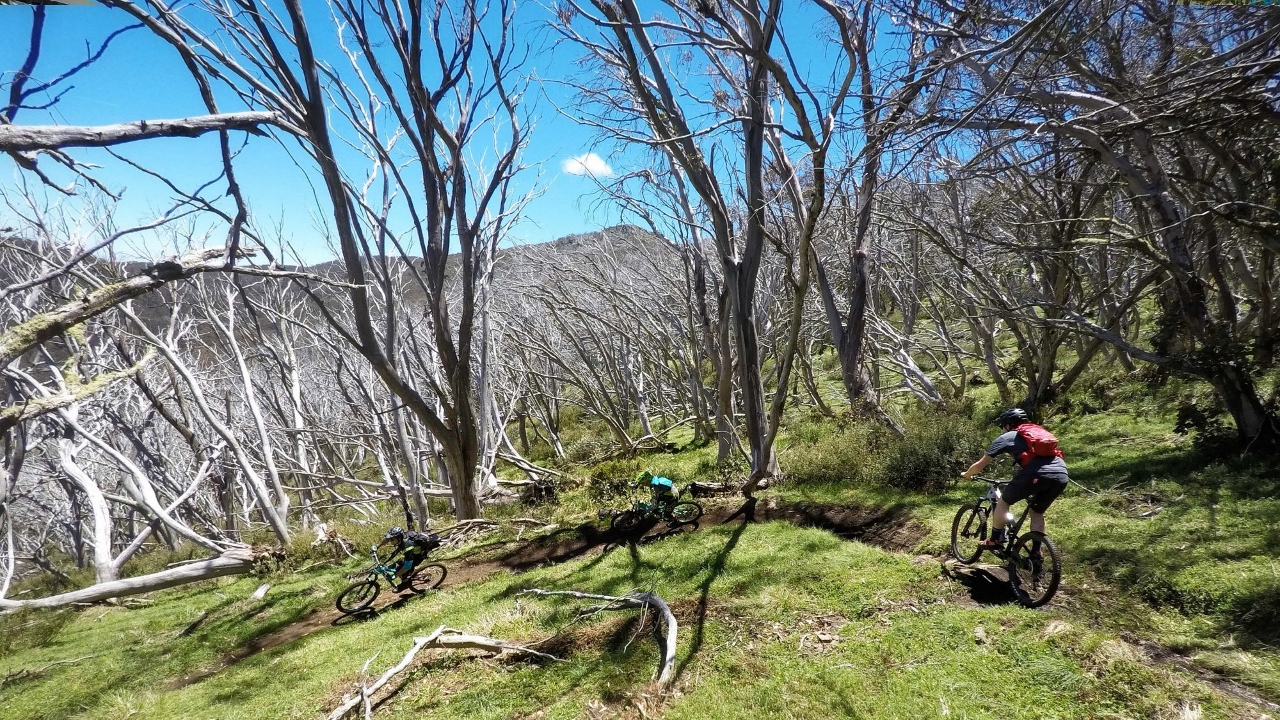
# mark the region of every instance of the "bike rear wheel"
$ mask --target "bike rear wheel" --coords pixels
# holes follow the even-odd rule
[[[335,602],[336,608],[343,613],[350,614],[358,613],[365,610],[373,603],[380,591],[379,583],[373,579],[367,579],[352,584],[340,593]]]
[[[644,518],[642,514],[634,510],[628,510],[614,516],[610,523],[610,528],[615,531],[621,533],[630,533],[635,531],[643,524]]]
[[[667,514],[668,519],[671,524],[679,525],[683,525],[696,523],[703,513],[703,509],[698,503],[691,501],[682,501],[671,506]]]
[[[1008,564],[1008,574],[1015,596],[1022,605],[1032,608],[1044,605],[1055,595],[1061,580],[1061,568],[1060,555],[1053,542],[1046,536],[1037,532],[1031,532],[1018,539]]]
[[[980,556],[983,550],[981,543],[988,538],[988,509],[984,506],[969,502],[959,509],[953,521],[951,537],[951,548],[953,556],[962,563],[969,564],[975,562]]]
[[[415,571],[406,583],[407,588],[416,593],[423,593],[437,588],[443,581],[448,573],[446,567],[439,563],[430,563],[421,566]]]

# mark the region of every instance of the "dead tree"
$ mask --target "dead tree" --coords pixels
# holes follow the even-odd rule
[[[618,139],[654,148],[666,154],[688,182],[707,217],[725,285],[738,366],[738,377],[752,473],[743,491],[750,494],[757,484],[777,472],[777,458],[772,445],[763,380],[756,299],[757,281],[766,246],[764,174],[771,57],[778,31],[781,3],[750,2],[732,6],[728,17],[720,17],[712,6],[699,5],[696,9],[674,3],[665,6],[679,21],[645,20],[635,2],[624,0],[620,3],[565,4],[558,27],[565,37],[581,45],[598,64],[602,85],[580,87],[602,114],[590,122],[613,133]],[[722,79],[740,88],[737,106],[729,107],[721,97],[700,98],[680,94],[681,86],[672,80],[668,48],[652,39],[655,31],[681,35],[679,46],[695,48]],[[740,144],[743,164],[721,165],[704,139],[726,125],[740,128],[731,140]],[[720,118],[711,129],[694,127],[689,114],[700,105]],[[741,209],[732,206],[730,177],[740,166]],[[592,28],[590,37],[576,29],[575,22]]]
[[[1170,290],[1162,300],[1167,331],[1153,347],[1141,347],[1070,307],[1061,310],[1051,298],[1042,298],[1041,306],[1063,315],[1052,323],[1091,336],[1165,370],[1201,379],[1214,387],[1245,441],[1278,436],[1280,424],[1264,403],[1255,382],[1256,362],[1235,294],[1261,288],[1259,284],[1234,283],[1228,271],[1234,236],[1248,254],[1260,245],[1273,253],[1280,245],[1274,230],[1279,219],[1273,201],[1275,182],[1263,165],[1273,162],[1277,136],[1271,83],[1280,67],[1280,42],[1266,14],[1200,10],[1173,2],[1159,2],[1132,22],[1116,25],[1110,20],[1125,9],[1121,2],[1059,2],[1034,13],[1017,10],[999,17],[965,8],[922,6],[917,20],[936,37],[956,38],[950,48],[958,71],[947,78],[946,100],[930,119],[952,132],[999,133],[1004,141],[1028,144],[1045,132],[1060,140],[1063,151],[1092,159],[1115,175],[1115,195],[1133,212],[1139,232],[1149,239],[1149,255],[1162,269]]]
[[[200,76],[210,67],[239,87],[246,102],[286,116],[289,129],[315,161],[331,206],[333,227],[350,285],[351,316],[330,318],[394,394],[429,429],[441,445],[459,519],[481,514],[475,479],[480,458],[477,401],[472,370],[476,361],[475,310],[493,252],[521,203],[511,186],[529,130],[520,102],[523,82],[517,74],[523,51],[509,35],[511,6],[503,1],[491,6],[473,1],[454,8],[440,1],[430,8],[383,2],[369,8],[353,2],[336,3],[331,16],[305,12],[298,0],[285,0],[278,9],[267,2],[251,0],[212,14],[225,32],[243,39],[239,56],[220,49],[195,26],[160,2],[119,5],[170,43]],[[422,374],[431,396],[417,390],[398,363],[400,350],[393,308],[379,321],[369,291],[370,267],[392,256],[407,260],[412,249],[420,253],[421,261],[403,266],[426,295],[427,323],[416,329],[430,338],[437,371]],[[363,194],[348,180],[353,174],[337,162],[336,132],[354,132],[370,157],[370,180],[380,178],[394,191],[383,195],[399,212],[389,216],[385,208],[363,205]],[[335,71],[317,61],[311,34],[315,24],[348,49],[350,67]],[[456,239],[460,295],[455,317],[448,302],[446,262]],[[494,161],[485,169],[472,165],[472,149],[497,132],[503,136]],[[400,215],[409,218],[410,245],[383,223]],[[491,10],[499,16],[500,28],[494,36],[483,21]],[[332,97],[340,112],[331,118],[325,105]],[[414,173],[401,171],[406,160]]]

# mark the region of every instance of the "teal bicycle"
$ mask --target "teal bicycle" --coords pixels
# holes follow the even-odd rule
[[[448,573],[446,567],[439,563],[422,564],[412,568],[402,581],[398,582],[395,574],[399,567],[399,563],[387,564],[378,557],[378,546],[373,546],[372,551],[373,564],[352,576],[361,578],[344,589],[338,596],[335,602],[337,609],[346,614],[355,614],[367,610],[378,596],[381,588],[380,580],[390,586],[393,592],[411,591],[415,593],[423,593],[436,588],[442,583]]]

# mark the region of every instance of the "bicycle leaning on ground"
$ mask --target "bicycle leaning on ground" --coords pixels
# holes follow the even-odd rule
[[[351,576],[362,578],[352,583],[339,594],[335,602],[337,609],[343,613],[352,614],[364,611],[374,602],[380,591],[379,579],[386,582],[394,592],[412,591],[416,593],[423,593],[438,587],[443,581],[447,573],[445,566],[439,563],[428,563],[412,568],[402,582],[397,583],[395,573],[397,568],[395,564],[386,564],[378,557],[378,545],[372,548],[373,565]]]
[[[951,550],[956,559],[965,564],[972,564],[978,560],[984,550],[988,550],[1004,561],[1010,584],[1018,601],[1026,607],[1038,607],[1048,603],[1058,589],[1061,578],[1061,565],[1059,551],[1048,536],[1035,530],[1021,535],[1020,530],[1030,510],[1029,506],[1024,508],[1020,517],[1009,523],[1004,544],[997,548],[985,548],[980,544],[988,538],[990,527],[989,523],[1002,489],[1009,481],[976,476],[972,478],[990,485],[989,491],[975,502],[962,505],[953,522],[951,537]]]

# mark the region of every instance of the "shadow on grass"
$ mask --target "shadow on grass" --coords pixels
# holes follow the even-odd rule
[[[497,558],[497,562],[507,568],[518,572],[542,565],[563,563],[581,557],[591,550],[602,545],[624,541],[626,537],[613,530],[602,530],[593,523],[588,522],[575,527],[560,529],[539,538],[534,542],[517,548]]]
[[[425,596],[429,592],[408,592],[399,595],[394,601],[378,608],[371,607],[360,612],[340,615],[328,624],[334,627],[363,622],[375,619],[383,613],[401,608],[412,600]]]
[[[841,717],[848,718],[852,720],[860,720],[867,716],[849,702],[844,692],[826,677],[825,678],[824,673],[819,673],[817,680],[827,688],[828,692],[826,696],[834,701],[838,705],[841,712]]]
[[[1107,457],[1098,457],[1089,462],[1071,468],[1072,478],[1091,488],[1099,488],[1142,483],[1155,479],[1173,479],[1202,468],[1212,463],[1191,448],[1164,448],[1157,450],[1138,450],[1114,459]]]
[[[755,520],[756,498],[748,498],[741,507],[721,523],[726,524],[740,518],[742,519],[724,546],[709,564],[707,576],[700,585],[693,635],[686,656],[676,665],[675,677],[681,677],[688,665],[699,652],[703,644],[707,612],[709,605],[711,586],[724,571],[729,557],[737,545],[746,526]]]
[[[307,603],[290,606],[286,601],[310,595],[311,588],[272,592],[269,598],[231,616],[217,617],[218,613],[227,606],[244,600],[235,600],[221,605],[200,622],[198,628],[182,634],[191,635],[204,642],[224,637],[231,638],[233,647],[250,643],[283,627],[293,624],[314,610],[314,605]],[[253,621],[266,613],[272,619],[259,625],[252,625]]]
[[[968,565],[945,563],[942,571],[951,579],[966,587],[972,600],[982,605],[1004,605],[1016,603],[1017,599],[1003,568],[983,565]]]

